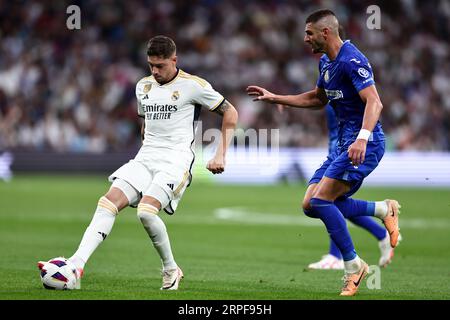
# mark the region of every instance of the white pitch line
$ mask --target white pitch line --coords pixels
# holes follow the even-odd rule
[[[306,217],[302,217],[302,215],[293,215],[259,212],[252,211],[244,208],[219,208],[214,211],[214,215],[217,219],[222,220],[236,221],[244,223],[255,224],[287,225],[298,225],[315,227],[316,226],[323,226],[323,223],[319,220]]]
[[[226,207],[212,210],[212,214],[206,215],[191,214],[187,211],[177,213],[173,216],[167,216],[163,215],[165,223],[173,224],[191,224],[212,225],[227,222],[242,223],[256,225],[272,225],[285,226],[289,225],[311,227],[323,227],[323,223],[318,219],[309,218],[299,211],[291,214],[271,212],[258,212],[248,208],[242,207]],[[29,223],[33,221],[69,222],[74,223],[88,223],[92,217],[88,215],[75,215],[71,213],[63,212],[58,212],[58,214],[50,214],[35,216],[27,214],[13,214],[6,216],[0,215],[0,224],[2,220],[13,221],[25,221]],[[446,230],[450,229],[450,219],[436,218],[408,218],[405,211],[400,216],[400,229],[437,229]],[[136,219],[120,219],[122,223],[136,223]],[[354,227],[353,223],[348,223],[348,227]],[[283,212],[282,207],[279,212]]]
[[[214,217],[220,220],[240,222],[242,223],[257,224],[286,225],[297,225],[311,227],[323,227],[323,223],[318,219],[308,218],[299,212],[298,215],[291,215],[266,212],[257,212],[241,207],[235,207],[233,208],[219,208],[214,211]],[[399,224],[401,228],[410,229],[450,229],[450,219],[428,218],[429,219],[413,218],[404,218],[405,214],[401,214]],[[350,228],[354,226],[352,223],[349,223]]]

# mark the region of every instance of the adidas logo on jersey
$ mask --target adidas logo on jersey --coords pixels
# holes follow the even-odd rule
[[[174,187],[174,184],[167,184],[172,191]]]

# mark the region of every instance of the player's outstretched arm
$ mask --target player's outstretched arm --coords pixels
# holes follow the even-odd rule
[[[254,97],[253,101],[263,101],[275,104],[282,105],[299,108],[320,109],[324,107],[328,102],[326,95],[323,89],[317,87],[313,90],[303,93],[296,95],[278,95],[271,92],[261,87],[252,85],[248,86],[246,90],[248,95]]]
[[[219,174],[224,172],[225,164],[226,153],[229,145],[233,137],[234,133],[234,129],[236,128],[238,117],[238,112],[231,103],[226,100],[218,108],[213,111],[223,116],[222,123],[221,134],[221,138],[214,158],[209,161],[206,168],[214,174]]]
[[[367,142],[371,133],[375,127],[380,116],[383,106],[380,99],[377,91],[375,85],[370,86],[365,88],[360,91],[359,94],[362,100],[365,104],[365,109],[362,126],[360,133],[354,143],[350,145],[348,151],[352,164],[357,165],[363,163],[365,157]]]

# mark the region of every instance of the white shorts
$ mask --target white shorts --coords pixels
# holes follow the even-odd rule
[[[111,182],[115,179],[119,178],[127,182],[142,195],[135,203],[130,203],[130,206],[136,206],[139,202],[141,197],[145,195],[153,197],[160,201],[165,212],[169,214],[174,214],[186,188],[192,179],[190,169],[193,162],[193,153],[177,153],[173,151],[161,153],[161,151],[147,150],[141,149],[137,156],[122,166],[109,176],[108,180]],[[162,202],[159,195],[154,191],[161,188],[167,194],[169,201]],[[160,188],[155,188],[155,185]]]

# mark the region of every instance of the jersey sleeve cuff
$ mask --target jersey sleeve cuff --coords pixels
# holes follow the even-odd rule
[[[212,107],[209,111],[213,111],[220,107],[225,101],[227,99],[223,98],[219,103]]]
[[[359,92],[364,89],[370,86],[375,84],[375,81],[373,80],[372,80],[368,81],[368,82],[361,85],[356,88],[358,92]]]

